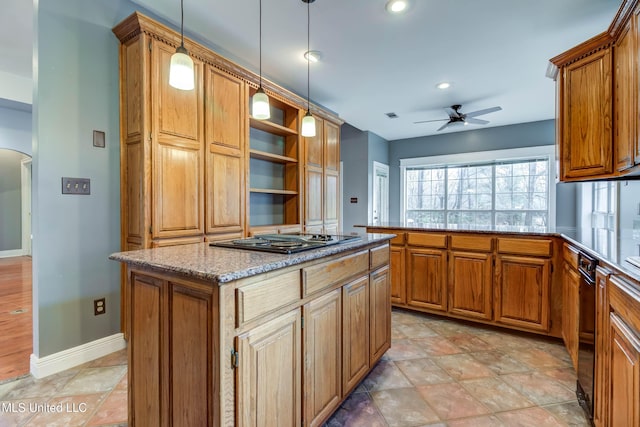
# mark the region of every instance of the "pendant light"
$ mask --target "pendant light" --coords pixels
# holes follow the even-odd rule
[[[307,137],[314,137],[316,134],[316,129],[315,120],[310,111],[310,60],[307,56],[307,110],[305,115],[302,120],[301,128],[301,132],[302,136]],[[305,3],[307,3],[307,22],[308,26],[307,41],[307,52],[310,51],[309,47],[310,33],[310,4],[316,0],[301,0]]]
[[[270,110],[269,99],[262,87],[262,65],[261,56],[262,34],[262,0],[260,0],[259,3],[259,87],[256,93],[254,94],[252,102],[252,114],[255,119],[262,120],[270,119]]]
[[[181,44],[171,58],[170,67],[169,84],[176,89],[185,90],[194,90],[194,64],[188,53],[187,49],[184,46],[184,34],[183,36],[184,27],[183,23],[184,19],[183,0],[181,0]]]

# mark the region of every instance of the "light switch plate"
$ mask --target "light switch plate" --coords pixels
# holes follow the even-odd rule
[[[76,178],[62,177],[62,194],[86,195],[90,195],[90,179],[86,178]]]
[[[94,130],[93,133],[93,145],[94,147],[105,148],[105,132],[96,130]]]

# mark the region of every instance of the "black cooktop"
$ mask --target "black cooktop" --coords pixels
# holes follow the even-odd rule
[[[271,234],[257,235],[249,238],[209,243],[211,246],[258,251],[286,254],[290,254],[347,242],[360,239],[360,236],[354,235],[343,235],[311,234],[298,233],[294,234]]]

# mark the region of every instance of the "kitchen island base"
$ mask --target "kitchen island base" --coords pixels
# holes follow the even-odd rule
[[[317,426],[323,424],[370,371],[390,346],[391,316],[389,267],[389,243],[385,240],[313,260],[224,283],[217,283],[158,268],[131,264],[127,266],[129,313],[129,426]],[[215,249],[221,251],[239,252],[231,249]]]

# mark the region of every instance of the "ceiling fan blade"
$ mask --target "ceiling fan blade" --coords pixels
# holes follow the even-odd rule
[[[484,125],[489,123],[489,121],[480,119],[473,118],[469,118],[468,116],[465,118],[465,122],[471,124],[475,124]]]
[[[445,107],[444,109],[450,117],[457,118],[461,117],[460,116],[460,113],[454,109],[450,107]]]
[[[439,131],[440,131],[444,129],[450,125],[451,123],[452,122],[448,122],[446,123],[436,130]]]
[[[498,106],[494,107],[488,108],[487,109],[479,110],[469,113],[465,113],[467,118],[471,117],[475,117],[486,114],[502,110],[502,108]]]
[[[434,120],[430,120],[420,121],[412,122],[415,124],[425,123],[434,122],[443,121],[447,121],[450,119],[438,119]]]

